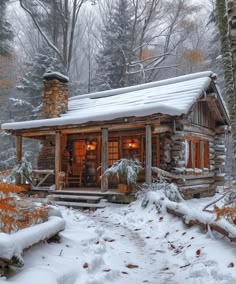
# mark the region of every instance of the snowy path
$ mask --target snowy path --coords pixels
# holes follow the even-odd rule
[[[187,229],[180,220],[164,212],[157,213],[156,207],[150,204],[146,209],[141,208],[140,203],[138,202],[129,206],[121,205],[112,205],[92,213],[85,213],[75,210],[62,208],[63,215],[67,223],[66,228],[61,234],[61,243],[42,243],[32,248],[24,254],[25,268],[14,277],[5,281],[0,279],[0,283],[29,284],[133,284],[147,283],[152,284],[199,284],[203,283],[214,284],[229,284],[236,283],[236,245],[230,243],[225,239],[218,239],[209,232],[208,234],[201,233],[198,227]]]
[[[90,237],[83,242],[84,249],[83,250],[84,261],[88,263],[87,276],[79,278],[76,284],[83,283],[95,284],[112,283],[127,284],[150,283],[154,284],[203,283],[236,283],[235,278],[220,269],[217,259],[222,257],[220,249],[212,255],[211,247],[209,253],[207,248],[215,245],[219,245],[226,255],[231,254],[235,252],[235,246],[232,252],[226,240],[218,244],[219,240],[212,240],[209,235],[199,233],[198,228],[186,229],[178,218],[174,218],[168,215],[157,214],[154,208],[144,214],[137,214],[138,210],[124,206],[117,206],[98,211],[91,215],[87,214],[83,216],[83,222],[91,232]],[[197,257],[196,252],[199,248],[201,251],[201,255]],[[135,266],[135,268],[127,268],[128,263]],[[225,267],[230,270],[227,266],[230,262],[226,260]],[[199,246],[199,239],[201,243]]]
[[[145,272],[146,267],[150,268],[154,260],[147,255],[145,242],[138,232],[139,229],[133,230],[110,218],[102,213],[100,214],[99,212],[92,215],[84,215],[83,218],[84,218],[83,222],[87,224],[87,230],[92,231],[82,242],[82,254],[84,258],[84,263],[88,264],[87,272],[84,280],[79,277],[78,283],[85,283],[98,284],[109,283],[112,279],[112,283],[120,283],[124,284],[129,283],[154,283]],[[66,237],[66,232],[62,234]],[[77,230],[75,230],[75,235],[77,234]],[[70,238],[72,234],[70,230]]]

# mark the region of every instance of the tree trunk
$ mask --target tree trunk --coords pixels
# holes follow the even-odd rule
[[[232,133],[234,144],[234,155],[236,151],[236,122],[235,109],[236,105],[235,100],[235,83],[234,79],[233,68],[235,71],[236,65],[236,61],[232,62],[232,55],[231,50],[234,50],[236,47],[235,41],[233,41],[232,35],[228,35],[228,17],[226,16],[226,12],[225,0],[217,0],[216,3],[217,12],[221,43],[221,51],[223,60],[224,70],[225,92],[225,97],[226,95],[228,106],[229,112],[232,123]]]

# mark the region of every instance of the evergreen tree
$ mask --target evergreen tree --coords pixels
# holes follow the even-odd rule
[[[104,29],[102,33],[102,47],[99,52],[97,56],[97,69],[95,82],[96,86],[96,90],[101,90],[118,88],[134,84],[134,79],[130,74],[130,63],[134,60],[136,56],[133,51],[132,42],[133,33],[132,29],[133,25],[132,20],[132,12],[129,0],[117,0],[111,10],[108,16],[108,20],[105,22]]]
[[[1,0],[0,3],[0,120],[3,120],[5,116],[5,105],[8,99],[10,93],[14,85],[15,81],[15,62],[10,45],[11,41],[13,38],[13,33],[10,25],[6,18],[6,9],[8,0]]]
[[[207,26],[210,28],[211,32],[211,37],[209,40],[207,56],[209,61],[209,68],[217,74],[217,83],[220,87],[221,90],[224,96],[224,68],[221,53],[220,39],[220,35],[218,27],[218,20],[216,8],[215,3],[212,3],[212,9]]]
[[[35,55],[30,62],[27,62],[24,67],[25,73],[22,77],[18,86],[18,89],[21,89],[26,95],[26,100],[30,103],[36,108],[42,103],[43,81],[43,77],[44,73],[51,71],[62,72],[60,73],[65,73],[65,69],[60,61],[50,47],[45,48],[41,48]]]
[[[8,56],[11,54],[10,49],[10,43],[13,38],[13,33],[10,25],[6,18],[6,7],[8,0],[1,0],[0,3],[0,55]]]
[[[234,144],[234,154],[236,150],[236,129],[235,127],[236,123],[235,108],[236,104],[234,88],[233,73],[232,66],[233,68],[232,61],[232,55],[230,45],[230,40],[228,34],[228,18],[226,15],[226,11],[225,0],[217,0],[216,3],[217,14],[218,20],[218,25],[220,34],[221,44],[221,51],[223,62],[224,70],[225,96],[227,100],[229,112],[231,119],[233,127],[232,128],[232,133]]]

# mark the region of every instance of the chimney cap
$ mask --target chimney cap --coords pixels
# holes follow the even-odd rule
[[[48,72],[43,75],[43,79],[48,81],[56,79],[60,81],[60,82],[67,83],[69,82],[69,78],[66,76],[58,72]]]

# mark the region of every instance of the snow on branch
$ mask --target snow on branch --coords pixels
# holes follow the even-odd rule
[[[51,42],[43,31],[33,14],[28,8],[24,5],[23,0],[19,0],[20,2],[20,6],[29,14],[32,19],[34,23],[38,29],[40,33],[47,43],[58,55],[62,61],[63,63],[63,59],[61,54],[57,47]]]

